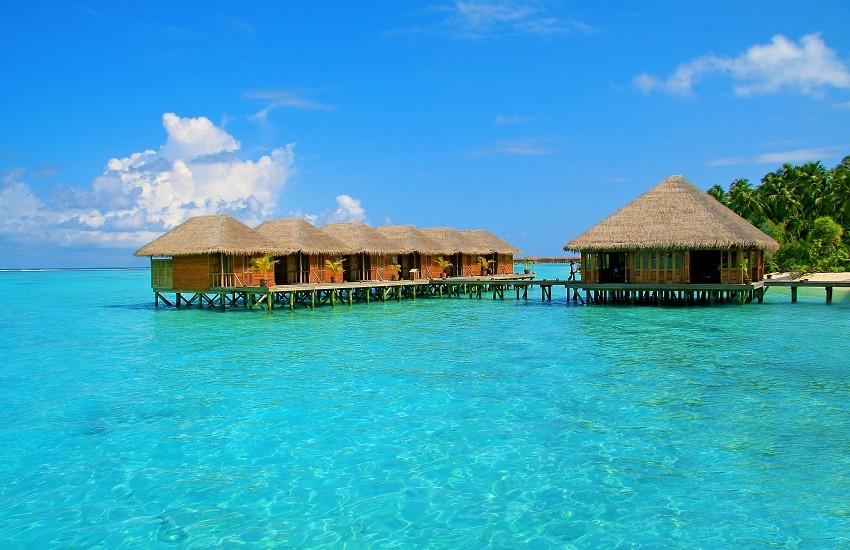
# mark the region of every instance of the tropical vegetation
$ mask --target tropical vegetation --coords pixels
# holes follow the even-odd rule
[[[819,162],[806,163],[799,166],[787,164],[763,177],[760,186],[753,187],[747,179],[736,179],[727,191],[717,184],[707,192],[780,243],[780,250],[767,258],[768,269],[786,271],[844,271],[850,268],[848,253],[850,249],[850,155],[834,168],[828,170]]]
[[[273,254],[267,254],[262,256],[253,258],[250,261],[249,271],[253,272],[265,277],[274,267],[280,260],[275,260]]]

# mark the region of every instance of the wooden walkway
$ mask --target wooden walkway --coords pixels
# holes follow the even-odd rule
[[[161,302],[172,307],[226,308],[230,307],[261,308],[270,311],[276,308],[287,308],[293,310],[298,307],[315,308],[321,305],[352,305],[356,303],[399,301],[403,299],[467,297],[479,299],[486,296],[502,300],[513,294],[517,300],[528,299],[529,291],[539,287],[541,300],[551,302],[554,288],[563,287],[567,303],[581,304],[706,305],[727,302],[743,304],[753,301],[762,302],[766,288],[763,282],[741,285],[680,284],[593,284],[567,280],[534,280],[532,275],[514,274],[483,277],[454,277],[447,279],[433,279],[288,285],[277,285],[270,287],[220,287],[201,292],[154,288],[156,307]]]
[[[779,279],[769,279],[762,282],[765,288],[778,287],[790,288],[791,294],[791,302],[795,304],[798,300],[798,290],[800,287],[805,288],[825,288],[826,304],[831,304],[833,299],[833,288],[850,288],[850,280],[814,280],[801,279],[797,280]]]

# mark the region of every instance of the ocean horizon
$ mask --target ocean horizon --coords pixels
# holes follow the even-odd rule
[[[574,305],[556,290],[550,303],[531,290],[528,299],[436,298],[267,311],[155,307],[147,268],[0,270],[2,337],[0,456],[0,546],[15,548],[251,547],[490,548],[703,547],[833,547],[850,545],[850,360],[850,292],[836,288],[832,304],[826,306],[822,289],[801,289],[794,305],[787,289],[770,288],[762,304],[701,307]],[[568,278],[567,265],[536,265],[538,278]]]

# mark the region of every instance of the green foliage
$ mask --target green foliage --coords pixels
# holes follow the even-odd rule
[[[492,260],[489,260],[482,256],[478,256],[478,262],[481,266],[482,270],[486,272],[486,270],[496,261]]]
[[[441,256],[439,256],[435,261],[438,266],[443,270],[445,271],[447,268],[452,267],[453,264]]]
[[[828,171],[820,162],[812,162],[797,166],[786,164],[763,177],[760,186],[752,187],[746,179],[736,179],[725,193],[718,184],[711,188],[708,193],[775,239],[782,247],[775,255],[766,257],[767,269],[789,271],[827,271],[846,268],[850,230],[850,155],[834,168]]]
[[[325,265],[332,275],[334,275],[342,271],[343,267],[344,258],[337,260],[328,260],[330,259],[325,260]]]
[[[809,234],[808,241],[813,263],[812,267],[817,271],[831,271],[836,268],[843,266],[848,255],[848,248],[844,244],[841,239],[844,232],[843,228],[830,217],[826,216],[816,219]]]
[[[279,261],[274,259],[273,255],[269,253],[263,256],[251,259],[249,271],[266,276],[268,272],[272,270]]]

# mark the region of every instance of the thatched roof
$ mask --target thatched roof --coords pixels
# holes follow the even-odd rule
[[[314,254],[342,254],[348,249],[346,245],[301,218],[291,218],[293,219],[273,220],[267,221],[258,226],[255,231],[275,245],[277,254],[284,255],[299,253]]]
[[[459,231],[452,228],[442,227],[440,228],[424,228],[420,230],[431,238],[440,243],[444,253],[451,254],[459,253],[470,254],[488,254],[492,252],[490,248],[470,238]]]
[[[364,223],[360,222],[343,222],[326,225],[320,230],[343,243],[346,248],[343,253],[352,254],[356,253],[377,254],[404,254],[412,251],[389,240]]]
[[[460,230],[460,233],[474,242],[489,249],[489,252],[500,254],[518,254],[522,252],[519,249],[487,230],[478,229],[476,230]]]
[[[375,231],[384,237],[401,247],[411,252],[418,252],[422,254],[438,254],[449,253],[441,244],[418,229],[411,225],[390,225],[376,227]]]
[[[736,246],[775,250],[779,247],[778,243],[682,176],[677,175],[668,177],[639,197],[564,245],[564,250],[622,250],[655,249],[724,249]]]
[[[221,253],[234,255],[239,254],[249,255],[274,251],[274,245],[247,225],[228,215],[210,215],[191,218],[135,252],[135,256],[180,256]]]

